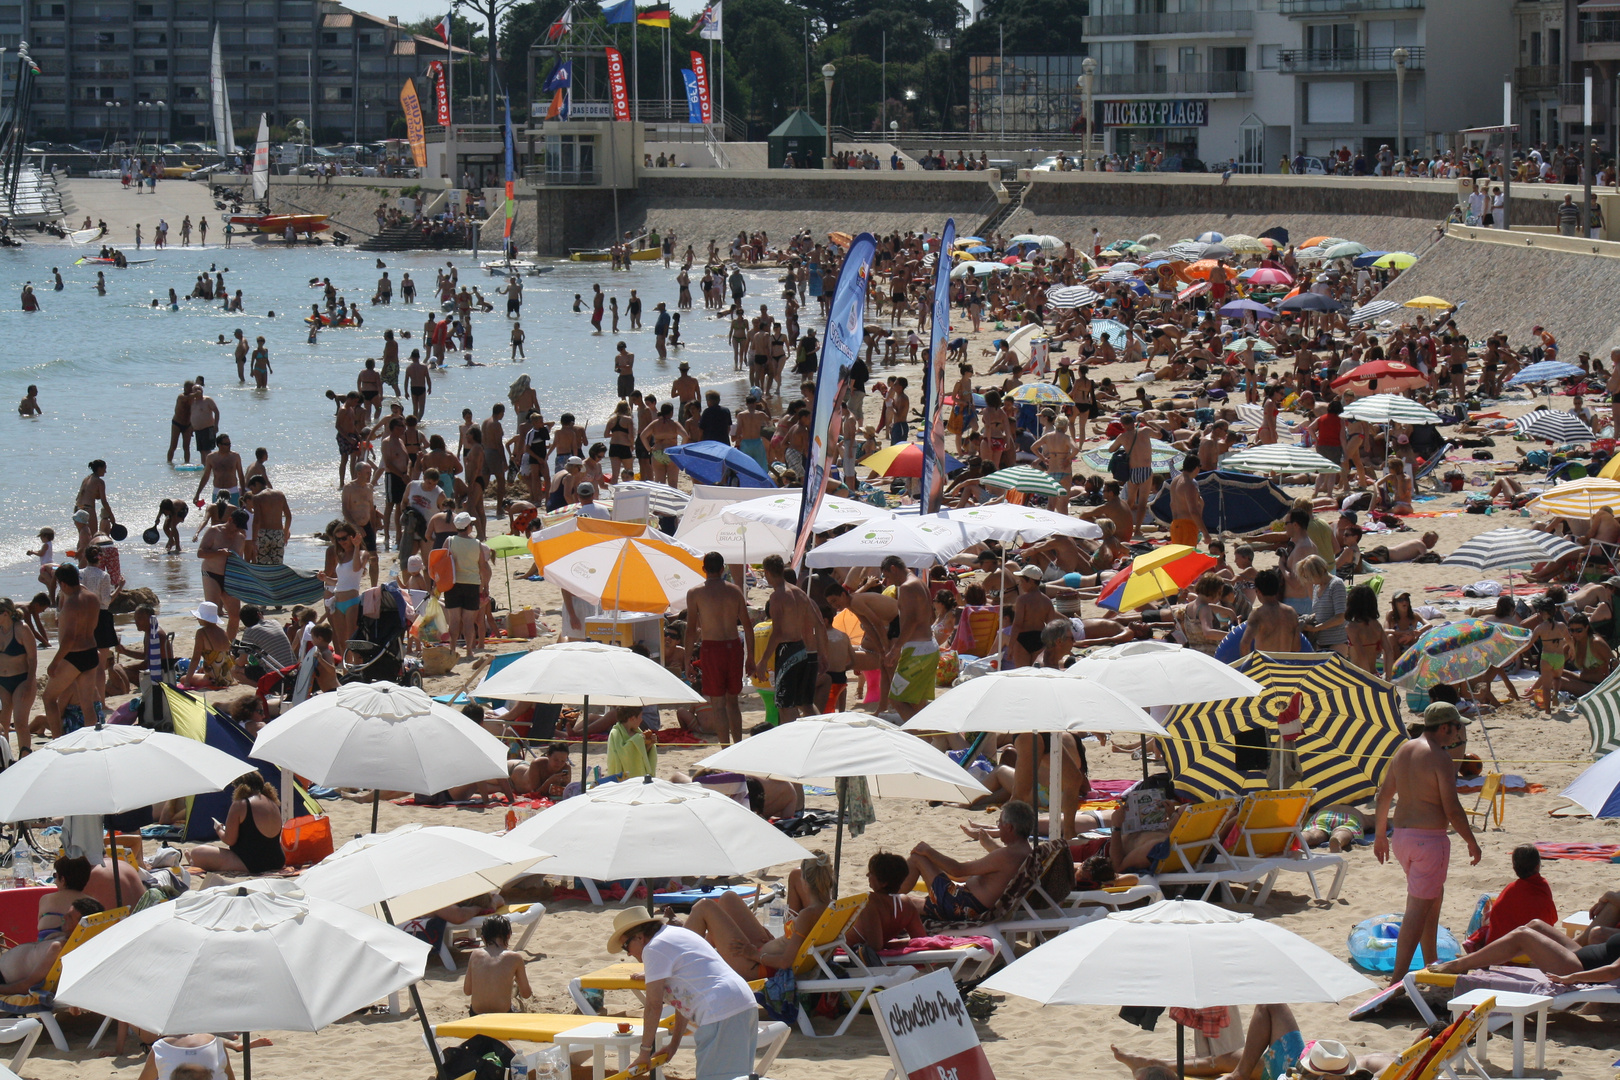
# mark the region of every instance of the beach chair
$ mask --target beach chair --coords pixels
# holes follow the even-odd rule
[[[12,1072],[19,1074],[30,1056],[44,1028],[41,1020],[31,1017],[20,1017],[7,1020],[0,1020],[0,1044],[19,1043],[18,1049],[13,1056],[9,1066]]]
[[[1347,860],[1340,854],[1311,852],[1302,835],[1302,830],[1310,810],[1315,789],[1301,788],[1253,793],[1247,796],[1239,812],[1236,838],[1228,854],[1239,869],[1268,868],[1306,874],[1316,900],[1324,899],[1315,877],[1318,871],[1333,869],[1334,875],[1326,900],[1337,900],[1347,867]],[[1256,906],[1263,905],[1268,898],[1276,876],[1274,872],[1264,883],[1254,901]]]
[[[927,924],[929,929],[938,931],[968,930],[996,941],[1001,956],[1014,956],[1014,945],[1022,938],[1035,945],[1103,915],[1102,909],[1071,910],[1054,903],[1049,895],[1042,891],[1038,900],[1032,898],[1055,861],[1066,852],[1066,846],[1054,841],[1040,841],[1035,844],[1031,857],[1007,884],[999,901],[982,920]]]
[[[70,1047],[55,1017],[54,997],[62,974],[62,957],[125,917],[131,912],[127,906],[83,917],[63,946],[55,962],[40,985],[27,993],[0,997],[0,1024],[7,1017],[24,1017],[36,1019],[50,1035],[53,1044],[59,1051],[68,1052]],[[111,1018],[101,1026],[104,1031]]]
[[[1426,969],[1408,972],[1403,981],[1407,996],[1427,1024],[1437,1023],[1437,1015],[1424,995],[1423,990],[1455,991],[1460,981],[1467,981],[1466,990],[1486,989],[1491,991],[1540,995],[1552,998],[1551,1012],[1567,1011],[1587,1003],[1620,1004],[1620,981],[1573,988],[1550,982],[1539,969],[1519,966],[1502,966],[1471,971],[1463,975],[1443,974]]]
[[[515,1041],[548,1043],[560,1034],[597,1021],[593,1015],[542,1013],[508,1013],[504,1014],[485,1014],[459,1019],[434,1026],[434,1037],[462,1041],[480,1034],[505,1041]],[[784,1047],[791,1030],[787,1024],[778,1021],[762,1020],[757,1029],[757,1055],[754,1075],[764,1075]],[[666,1010],[659,1027],[671,1027],[675,1015],[673,1010]]]
[[[1456,449],[1455,443],[1446,442],[1431,457],[1418,463],[1414,471],[1413,488],[1414,495],[1418,492],[1421,481],[1435,474],[1448,455]],[[1436,480],[1436,490],[1441,492],[1440,481]]]
[[[523,931],[515,947],[516,951],[523,952],[537,925],[546,912],[545,905],[538,903],[513,906],[506,906],[493,913],[505,915],[514,928],[522,927]],[[453,936],[458,933],[477,935],[489,916],[478,916],[462,924],[447,924],[437,953],[447,971],[457,970],[453,947]]]
[[[1426,1058],[1426,1053],[1432,1043],[1432,1038],[1425,1036],[1406,1050],[1380,1072],[1374,1080],[1414,1080],[1416,1072]]]
[[[1239,868],[1220,843],[1219,828],[1238,805],[1234,797],[1182,806],[1167,841],[1169,850],[1152,876],[1158,886],[1203,886],[1203,892],[1198,898],[1206,901],[1219,888],[1223,902],[1235,902],[1230,886],[1235,882],[1249,886],[1248,895],[1264,891],[1277,870],[1270,867]]]
[[[1481,828],[1488,827],[1493,818],[1497,828],[1503,828],[1507,801],[1502,772],[1486,773],[1485,782],[1473,808],[1464,808],[1464,812],[1472,819],[1477,819]]]
[[[1475,1037],[1488,1020],[1490,1012],[1495,1006],[1495,997],[1486,999],[1435,1037],[1426,1051],[1418,1057],[1411,1073],[1412,1080],[1432,1080],[1439,1075],[1451,1080],[1462,1080],[1454,1066],[1460,1061],[1467,1071],[1483,1080],[1493,1080],[1472,1053],[1471,1045]]]

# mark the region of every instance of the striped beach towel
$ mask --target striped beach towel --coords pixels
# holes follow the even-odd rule
[[[297,604],[315,604],[323,598],[326,588],[312,572],[298,570],[282,565],[272,566],[253,564],[233,554],[228,554],[225,575],[225,592],[243,602],[268,607],[281,607]]]

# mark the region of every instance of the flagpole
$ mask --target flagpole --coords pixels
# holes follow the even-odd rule
[[[638,59],[639,19],[635,18],[631,22],[632,44],[632,102],[631,117],[632,121],[639,119],[639,63]]]
[[[447,59],[445,80],[449,123],[446,128],[446,170],[451,190],[457,187],[458,179],[455,169],[456,160],[454,130],[453,101],[453,11],[448,18],[446,38]]]

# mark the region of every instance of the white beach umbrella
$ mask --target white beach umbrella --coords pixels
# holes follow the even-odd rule
[[[1610,752],[1583,771],[1580,776],[1559,794],[1577,803],[1595,818],[1607,818],[1620,817],[1620,752]]]
[[[552,854],[542,868],[549,874],[577,876],[599,881],[650,877],[739,876],[772,866],[805,859],[808,850],[727,796],[698,784],[677,784],[648,777],[603,785],[546,809],[518,825],[505,839]]]
[[[1099,538],[1102,534],[1100,526],[1090,521],[1036,507],[1021,506],[1009,503],[996,502],[962,509],[950,509],[937,512],[938,518],[962,522],[971,526],[991,530],[986,538],[1001,541],[1035,542],[1056,535],[1090,539]]]
[[[207,1032],[316,1031],[422,979],[429,950],[427,943],[375,919],[332,902],[310,898],[286,880],[245,882],[197,891],[129,916],[64,956],[56,1001],[117,1019],[147,1031],[172,1035]],[[244,1054],[244,1075],[251,1075],[251,1058]],[[422,1022],[432,1044],[431,1029],[424,1015]]]
[[[386,833],[356,837],[295,880],[308,897],[326,900],[396,923],[425,915],[451,904],[499,888],[548,857],[544,853],[510,839],[470,829],[447,826],[424,826],[412,823]]]
[[[511,700],[555,704],[582,703],[582,717],[588,718],[591,700],[599,705],[632,706],[698,704],[704,700],[700,694],[654,660],[618,646],[588,641],[558,643],[531,651],[493,675],[486,675],[473,694],[491,700]],[[588,724],[581,723],[581,783],[588,784]]]
[[[0,821],[10,822],[75,815],[112,815],[186,796],[222,790],[251,767],[229,754],[190,738],[129,725],[95,725],[74,731],[39,747],[0,773]]]
[[[797,491],[785,491],[780,493],[733,504],[724,508],[722,516],[728,516],[733,520],[762,522],[797,534],[802,494]],[[859,524],[879,518],[888,518],[893,516],[887,509],[827,494],[818,508],[812,529],[817,533],[827,532],[845,525]]]
[[[1476,535],[1443,559],[1442,564],[1465,566],[1480,570],[1528,566],[1561,558],[1577,550],[1577,546],[1568,540],[1538,530],[1504,527]]]
[[[1394,394],[1376,394],[1358,399],[1345,406],[1343,412],[1344,417],[1373,423],[1440,424],[1445,421],[1438,414],[1409,398]]]
[[[1143,709],[1256,696],[1264,691],[1264,685],[1206,654],[1170,642],[1140,641],[1104,648],[1079,659],[1065,674],[1106,686]]]
[[[1077,285],[1051,289],[1046,295],[1047,305],[1054,309],[1071,309],[1099,303],[1102,299],[1101,294],[1086,286]]]
[[[374,791],[372,828],[375,832],[381,789],[433,793],[453,786],[506,777],[507,746],[455,708],[435,702],[421,689],[385,683],[351,683],[308,699],[266,725],[256,738],[251,756],[279,765],[324,786],[370,788]]]
[[[946,691],[908,720],[902,729],[913,732],[1131,732],[1146,735],[1168,736],[1166,729],[1123,695],[1100,683],[1071,677],[1058,669],[1027,667],[980,676]],[[1050,790],[1055,793],[1055,805],[1062,807],[1063,785],[1061,754],[1049,753]],[[1053,812],[1049,817],[1052,839],[1058,838],[1062,815]]]
[[[654,516],[679,517],[692,499],[692,495],[669,485],[657,482],[624,480],[610,485],[605,493],[611,499],[627,496],[644,494],[648,496],[649,508]]]
[[[1341,466],[1308,447],[1275,443],[1255,445],[1228,456],[1221,461],[1221,468],[1233,471],[1260,473],[1316,473],[1339,472]]]
[[[793,553],[795,545],[794,531],[759,521],[730,521],[721,513],[695,521],[689,528],[684,521],[675,536],[679,541],[696,551],[704,553],[712,551],[720,553],[728,564],[755,565],[773,553],[787,559]]]
[[[1569,411],[1539,409],[1516,418],[1514,425],[1514,434],[1557,443],[1589,442],[1597,437],[1586,422]]]
[[[803,784],[835,787],[838,791],[840,818],[835,846],[835,876],[841,856],[843,805],[847,778],[864,777],[872,797],[967,801],[989,793],[973,776],[933,745],[891,723],[870,714],[844,712],[803,717],[752,737],[701,760],[703,766]]]
[[[1194,900],[1163,900],[1144,908],[1114,913],[1071,930],[1029,952],[986,980],[981,987],[991,992],[1012,994],[1047,1004],[1204,1008],[1284,1002],[1334,1002],[1374,987],[1374,983],[1325,950],[1276,924]],[[1184,1052],[1184,1029],[1178,1024],[1178,1076]]]
[[[906,566],[916,569],[931,567],[946,560],[989,536],[989,529],[959,519],[928,515],[870,521],[810,550],[805,558],[806,565],[813,568],[840,566],[876,566],[892,555],[900,557]]]

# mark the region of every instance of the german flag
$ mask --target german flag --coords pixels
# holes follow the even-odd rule
[[[658,7],[652,9],[637,12],[636,21],[639,25],[644,25],[668,29],[670,25],[671,14],[669,7]]]

